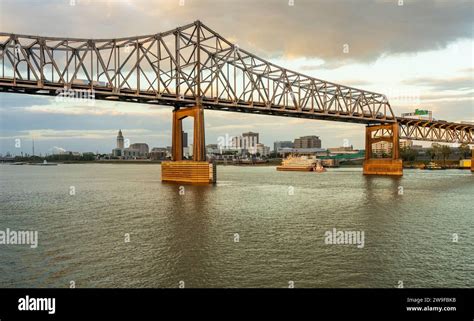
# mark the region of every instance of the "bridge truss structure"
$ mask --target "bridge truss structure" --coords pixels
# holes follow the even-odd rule
[[[403,118],[397,118],[400,127],[399,136],[402,139],[437,142],[468,144],[474,144],[474,125],[470,124],[457,123],[442,121],[435,121],[419,119]]]
[[[0,92],[7,92],[53,96],[65,91],[92,91],[95,99],[175,106],[175,109],[197,106],[207,109],[258,114],[358,123],[370,125],[400,123],[400,138],[450,142],[462,142],[474,144],[474,126],[461,124],[414,121],[396,117],[385,95],[333,83],[291,71],[266,61],[230,42],[199,21],[190,24],[165,32],[142,36],[111,39],[87,39],[48,37],[0,33]]]

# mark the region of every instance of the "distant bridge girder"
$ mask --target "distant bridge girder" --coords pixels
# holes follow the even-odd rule
[[[413,140],[437,142],[474,144],[474,125],[468,124],[456,123],[440,121],[434,121],[418,119],[404,118],[397,118],[400,128],[400,138]]]

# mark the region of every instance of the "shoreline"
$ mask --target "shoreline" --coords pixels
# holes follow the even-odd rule
[[[161,165],[162,161],[138,160],[107,160],[103,161],[67,161],[51,162],[47,165],[62,164],[72,164],[117,164],[124,165],[128,164],[153,165]],[[272,161],[264,163],[231,163],[217,162],[216,166],[225,166],[248,167],[275,167],[280,165],[282,163],[275,161]],[[17,166],[22,165],[31,166],[43,164],[40,162],[1,162],[0,165],[15,165]],[[340,165],[336,167],[325,167],[330,169],[339,168],[363,168],[362,164],[350,164],[346,165]],[[461,170],[470,170],[470,167],[461,167],[453,165],[449,165],[438,170],[448,170],[452,169]],[[404,164],[403,169],[408,169],[431,170],[422,167],[411,164]]]

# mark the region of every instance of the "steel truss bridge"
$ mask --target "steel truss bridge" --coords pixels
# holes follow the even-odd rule
[[[112,39],[87,39],[46,37],[5,33],[0,33],[0,92],[8,92],[41,95],[56,95],[64,91],[93,91],[94,99],[131,102],[173,106],[177,109],[198,105],[206,109],[368,124],[399,124],[399,138],[438,142],[474,144],[474,125],[396,117],[385,95],[337,84],[307,76],[275,65],[248,52],[233,44],[199,21],[165,32],[143,36]]]

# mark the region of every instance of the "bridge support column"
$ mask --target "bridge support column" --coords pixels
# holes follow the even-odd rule
[[[472,149],[471,162],[471,172],[473,172],[474,174],[474,149]]]
[[[403,163],[399,156],[399,126],[396,122],[395,124],[387,124],[371,126],[366,126],[365,155],[365,159],[363,165],[363,175],[378,175],[403,176]],[[390,158],[373,158],[372,148],[372,144],[383,141],[392,144],[392,154]]]
[[[162,181],[181,183],[215,183],[216,179],[216,164],[206,161],[205,139],[204,118],[204,112],[202,106],[194,106],[181,109],[174,109],[173,114],[172,139],[172,161],[162,162]],[[187,117],[193,117],[194,121],[193,138],[193,160],[183,160],[182,127],[182,120]]]

